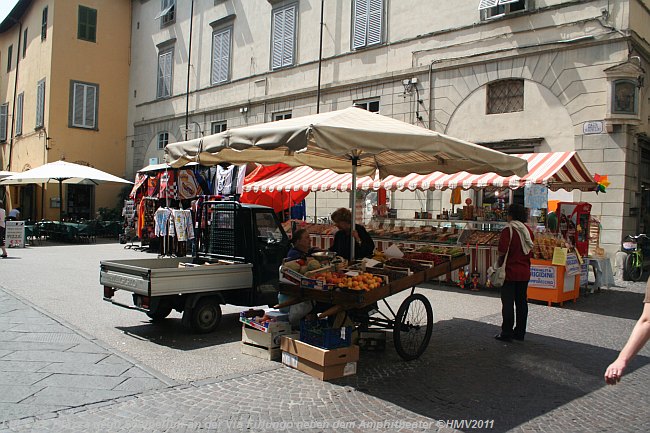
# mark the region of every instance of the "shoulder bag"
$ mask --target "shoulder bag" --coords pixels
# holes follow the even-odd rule
[[[508,225],[510,232],[510,240],[507,251],[501,266],[496,268],[490,277],[491,286],[499,288],[502,287],[505,281],[506,277],[506,267],[509,250],[513,237],[512,228],[509,223]]]

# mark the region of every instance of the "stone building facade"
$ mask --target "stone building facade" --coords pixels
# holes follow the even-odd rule
[[[616,250],[624,234],[650,229],[650,162],[648,70],[650,56],[650,7],[647,0],[522,0],[501,3],[497,0],[476,0],[457,2],[425,2],[414,0],[324,0],[320,111],[334,110],[357,104],[382,114],[511,153],[577,151],[592,173],[608,174],[611,184],[606,194],[573,191],[555,195],[557,199],[589,201],[602,221],[601,243],[610,253]],[[316,0],[142,0],[132,2],[132,38],[127,147],[127,169],[130,175],[151,162],[162,161],[165,144],[235,127],[316,113],[318,80],[321,2]],[[405,217],[424,207],[434,212],[449,206],[449,192],[399,192],[392,195],[392,205]],[[319,216],[348,201],[346,196],[332,193],[317,194]],[[477,200],[479,192],[463,192]]]

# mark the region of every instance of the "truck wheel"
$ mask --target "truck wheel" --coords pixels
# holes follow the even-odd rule
[[[221,319],[222,313],[220,305],[217,299],[213,298],[201,298],[191,312],[191,327],[194,332],[199,333],[209,333],[215,330],[218,326]]]
[[[164,319],[171,313],[172,309],[172,305],[159,305],[155,310],[147,311],[146,314],[150,318],[152,322],[156,322],[160,321]]]

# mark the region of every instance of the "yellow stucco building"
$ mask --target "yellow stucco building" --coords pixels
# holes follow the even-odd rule
[[[0,26],[0,169],[19,172],[61,159],[79,164],[88,165],[121,177],[125,176],[125,150],[127,117],[131,2],[127,0],[104,1],[100,0],[20,0]],[[5,208],[21,206],[23,219],[57,219],[59,214],[58,184],[7,187],[0,195],[6,194]],[[72,185],[64,186],[63,211],[71,218],[93,218],[99,207],[114,208],[118,203],[118,197],[123,185],[104,184],[100,186]]]

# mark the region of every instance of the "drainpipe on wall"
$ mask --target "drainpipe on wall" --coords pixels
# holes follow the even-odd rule
[[[194,0],[192,0],[191,4],[190,15],[190,27],[189,31],[188,54],[187,76],[186,93],[186,98],[185,121],[185,130],[184,139],[186,142],[188,138],[189,124],[189,97],[190,83],[191,61],[192,38],[193,22]]]
[[[17,48],[16,57],[17,61],[16,62],[15,78],[14,87],[14,91],[12,107],[12,116],[10,138],[9,148],[8,165],[8,171],[11,171],[12,155],[12,151],[14,140],[15,114],[16,107],[17,87],[19,71],[19,65],[21,54],[22,23],[23,22],[19,22],[19,27]],[[15,23],[16,21],[12,19]]]

